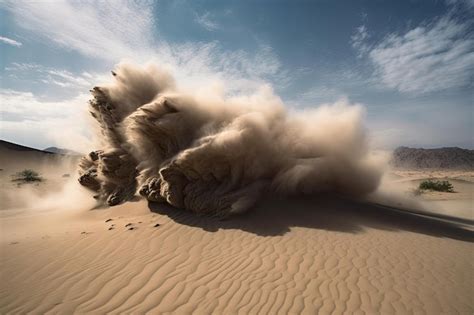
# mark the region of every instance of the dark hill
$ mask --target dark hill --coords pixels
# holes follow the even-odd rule
[[[51,152],[40,150],[33,148],[17,144],[2,140],[0,140],[0,149],[6,149],[14,151],[27,151],[41,153],[52,154],[55,152]]]
[[[391,164],[395,167],[399,168],[420,169],[468,169],[470,170],[474,168],[474,150],[464,149],[457,147],[452,147],[429,149],[402,147],[398,147],[393,153]]]

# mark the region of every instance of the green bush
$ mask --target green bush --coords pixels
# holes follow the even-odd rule
[[[15,179],[14,177],[13,181],[32,182],[39,182],[43,181],[43,179],[40,175],[40,174],[33,170],[29,169],[26,169],[22,171],[15,174]]]
[[[421,190],[430,190],[444,192],[454,192],[453,187],[453,185],[447,181],[440,181],[426,180],[422,182],[421,182],[419,186],[420,191]]]

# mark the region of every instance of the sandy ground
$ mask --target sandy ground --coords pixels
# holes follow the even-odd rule
[[[40,198],[49,194],[61,191],[68,181],[76,176],[76,166],[78,161],[78,157],[70,156],[65,156],[45,153],[40,151],[2,142],[0,142],[0,211],[13,208],[18,209],[30,206],[32,200],[35,202]],[[16,173],[26,169],[30,169],[36,171],[43,180],[40,184],[38,182],[26,184],[12,180],[16,178]]]
[[[200,217],[161,205],[149,204],[142,200],[107,209],[92,209],[79,201],[51,204],[48,209],[0,210],[1,237],[0,246],[0,313],[111,313],[240,314],[348,314],[473,314],[474,268],[473,233],[468,228],[377,206],[328,196],[316,196],[312,198],[263,201],[256,211],[224,221],[206,217]],[[3,190],[12,189],[2,185]]]
[[[474,171],[455,171],[427,170],[392,170],[387,175],[386,186],[391,187],[396,186],[396,189],[401,191],[408,197],[420,201],[425,210],[474,220]],[[430,179],[440,181],[448,181],[454,186],[454,193],[431,191],[424,191],[420,193],[414,193],[422,181]]]

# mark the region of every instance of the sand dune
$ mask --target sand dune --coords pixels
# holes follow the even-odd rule
[[[331,196],[262,201],[255,211],[224,221],[198,216],[159,204],[149,204],[142,199],[111,208],[78,208],[74,201],[53,206],[45,211],[35,209],[0,211],[1,234],[0,249],[0,314],[34,313],[109,313],[240,314],[348,314],[411,314],[470,314],[474,313],[473,292],[473,233],[470,227]]]

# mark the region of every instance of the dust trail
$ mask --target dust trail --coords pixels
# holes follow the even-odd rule
[[[162,202],[198,213],[224,216],[245,211],[252,207],[262,194],[269,193],[288,195],[330,192],[359,196],[370,193],[378,187],[383,167],[372,157],[363,123],[363,108],[343,100],[331,105],[324,105],[316,109],[288,112],[280,99],[268,85],[250,96],[226,97],[218,93],[185,93],[180,90],[169,73],[156,66],[140,67],[121,63],[113,73],[116,79],[113,85],[93,88],[90,110],[100,127],[103,148],[91,153],[81,161],[80,183],[97,192],[96,198],[113,205],[129,200],[138,192],[151,201]]]
[[[16,215],[23,213],[28,215],[46,211],[57,210],[75,210],[92,208],[95,204],[87,190],[77,184],[77,180],[71,174],[77,173],[77,164],[79,160],[79,156],[68,156],[56,154],[45,154],[41,153],[33,155],[27,155],[31,152],[12,151],[10,155],[4,152],[1,161],[1,165],[5,168],[0,177],[1,182],[0,197],[0,217]],[[41,181],[35,182],[29,182],[16,179],[17,173],[26,169],[31,169],[39,173]]]

